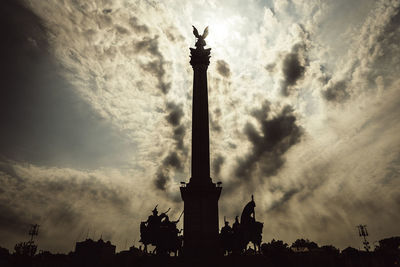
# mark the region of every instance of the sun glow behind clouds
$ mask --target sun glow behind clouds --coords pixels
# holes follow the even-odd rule
[[[238,29],[238,25],[240,25],[241,18],[238,16],[224,17],[222,18],[218,16],[211,16],[204,19],[204,22],[197,24],[200,25],[204,25],[204,27],[197,27],[201,35],[204,29],[208,24],[209,30],[209,34],[206,40],[208,47],[212,47],[214,51],[215,50],[224,51],[221,49],[216,49],[223,46],[225,51],[226,50],[240,44],[243,39]]]
[[[208,44],[210,46],[217,46],[221,45],[225,43],[229,37],[229,34],[228,34],[231,30],[227,21],[215,20],[210,23],[209,30]]]
[[[206,39],[207,47],[212,49],[208,72],[210,116],[222,130],[211,132],[210,152],[225,157],[219,176],[226,186],[231,183],[238,159],[251,152],[252,144],[244,130],[247,123],[262,127],[251,112],[260,108],[266,99],[280,108],[286,105],[293,106],[304,131],[304,139],[285,155],[285,162],[277,177],[254,176],[257,189],[235,186],[236,194],[222,196],[220,202],[221,212],[232,218],[239,212],[251,193],[255,193],[261,214],[259,220],[265,222],[264,242],[278,237],[288,243],[299,237],[297,229],[304,229],[304,235],[318,242],[329,242],[339,246],[356,246],[344,229],[353,229],[361,220],[375,228],[385,223],[387,236],[396,229],[394,215],[381,207],[396,207],[395,172],[386,172],[386,167],[396,170],[399,139],[395,134],[400,127],[396,117],[398,94],[388,95],[386,83],[396,75],[395,65],[387,65],[388,74],[375,67],[376,56],[367,52],[374,50],[393,56],[396,46],[387,50],[387,45],[394,43],[379,33],[384,31],[383,23],[389,20],[389,5],[370,17],[355,15],[351,24],[347,14],[357,14],[357,5],[351,4],[345,16],[341,12],[346,0],[340,0],[338,5],[315,1],[275,1],[268,6],[260,1],[171,1],[164,5],[161,1],[108,1],[96,0],[87,5],[84,0],[75,0],[73,4],[68,1],[30,1],[53,33],[51,41],[57,54],[56,60],[65,66],[65,75],[84,100],[123,135],[129,131],[128,137],[137,142],[138,147],[123,153],[132,162],[132,169],[109,161],[104,163],[102,150],[90,159],[101,163],[98,171],[86,171],[40,167],[40,171],[32,172],[23,166],[16,165],[16,174],[28,181],[22,191],[11,183],[6,172],[4,177],[11,203],[19,203],[9,208],[17,212],[25,203],[34,216],[53,218],[50,209],[39,210],[40,203],[23,196],[45,197],[62,206],[71,205],[69,211],[75,219],[64,227],[72,227],[77,231],[86,224],[89,217],[97,228],[109,228],[116,221],[95,213],[95,204],[103,198],[90,194],[83,196],[81,203],[70,199],[68,190],[53,193],[46,190],[57,176],[66,177],[57,182],[66,185],[82,181],[82,188],[92,188],[108,194],[111,204],[102,210],[120,217],[144,218],[153,207],[145,198],[170,203],[172,211],[181,209],[176,182],[182,180],[177,176],[169,182],[167,197],[154,189],[153,182],[163,158],[176,142],[175,129],[186,129],[185,144],[190,147],[191,92],[193,73],[189,63],[189,47],[194,47],[196,41],[190,25],[195,25],[201,35],[207,25],[210,33]],[[357,88],[366,83],[364,77],[377,77],[382,81],[381,99],[375,99],[357,90],[358,101],[342,103],[327,103],[322,94],[326,81],[342,81],[344,73],[353,78],[346,80],[348,87]],[[311,44],[304,55],[309,62],[291,97],[285,98],[280,95],[281,80],[285,79],[283,65],[284,60],[294,47],[309,35]],[[135,235],[139,234],[138,223],[112,228],[112,240],[122,247],[127,234]],[[183,107],[182,128],[167,125],[166,116],[170,114],[166,106],[169,101]],[[381,204],[370,209],[359,209],[371,202],[369,189],[359,186],[360,176],[374,188]],[[223,78],[218,71],[218,61],[226,63],[230,71],[230,78]],[[381,222],[364,221],[376,208],[381,208]],[[171,83],[169,94],[161,94],[157,85]],[[36,130],[47,132],[46,123],[34,124]],[[82,206],[92,210],[89,216],[80,216]],[[49,234],[46,240],[52,247],[57,236]],[[323,235],[318,230],[325,225],[332,230]],[[86,182],[92,175],[100,182],[95,184]],[[96,125],[82,115],[78,121]],[[44,73],[37,81],[47,81],[49,73]],[[85,145],[72,151],[84,154]],[[40,184],[37,193],[30,185]],[[52,115],[62,120],[65,113]],[[364,21],[368,22],[364,30],[359,27]],[[56,153],[71,153],[67,148]],[[59,232],[64,230],[55,225],[53,229]],[[112,141],[112,149],[121,143]],[[264,112],[266,116],[276,116],[271,112]],[[339,37],[344,32],[351,38]],[[338,221],[343,221],[342,226],[336,227]],[[182,176],[191,172],[186,168]],[[337,42],[347,43],[345,48]],[[359,37],[356,30],[365,34]],[[48,86],[58,85],[52,82]],[[43,154],[43,147],[38,153]]]

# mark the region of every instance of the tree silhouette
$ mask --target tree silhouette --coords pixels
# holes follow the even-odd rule
[[[283,242],[282,240],[278,240],[272,239],[270,243],[263,243],[261,246],[261,250],[263,254],[264,255],[268,256],[286,254],[284,253],[289,253],[290,251],[288,244]]]
[[[389,238],[383,239],[379,241],[379,245],[375,248],[375,251],[384,252],[390,252],[395,251],[400,252],[400,237],[393,237]]]
[[[318,248],[318,245],[314,242],[307,239],[297,239],[291,246],[291,248],[294,248],[296,250],[310,250]]]

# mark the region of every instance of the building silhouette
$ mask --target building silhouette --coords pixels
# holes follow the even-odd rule
[[[91,239],[87,239],[80,242],[76,242],[75,249],[75,259],[80,265],[89,266],[97,266],[101,264],[104,264],[112,262],[116,250],[116,246],[109,241],[105,242],[100,238],[97,242]]]
[[[192,129],[192,148],[191,177],[189,183],[183,183],[180,189],[182,198],[184,202],[184,232],[183,255],[190,257],[204,257],[204,255],[214,256],[220,252],[218,237],[219,230],[218,203],[222,188],[219,183],[213,183],[210,174],[209,131],[208,99],[207,76],[207,70],[209,62],[211,48],[204,49],[205,44],[204,40],[208,33],[208,28],[204,31],[203,35],[199,35],[194,27],[194,33],[198,40],[196,44],[196,48],[190,48],[191,52],[191,58],[190,63],[194,71],[193,86]]]

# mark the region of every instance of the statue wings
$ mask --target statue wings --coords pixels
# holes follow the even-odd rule
[[[208,25],[204,30],[203,34],[202,35],[203,39],[205,39],[207,37],[208,33]]]
[[[192,25],[193,29],[193,34],[194,34],[196,38],[200,38],[200,36],[197,29]]]
[[[196,38],[200,38],[205,39],[207,37],[208,33],[208,25],[205,29],[202,35],[199,35],[198,30],[193,26],[192,25],[193,29],[193,34],[194,34]]]

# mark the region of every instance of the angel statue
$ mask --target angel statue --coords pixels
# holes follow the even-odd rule
[[[208,25],[204,30],[204,31],[202,35],[199,35],[198,30],[193,26],[192,25],[193,29],[193,33],[198,40],[197,41],[195,45],[197,49],[198,48],[203,49],[203,48],[206,44],[205,39],[207,37],[208,33]]]

